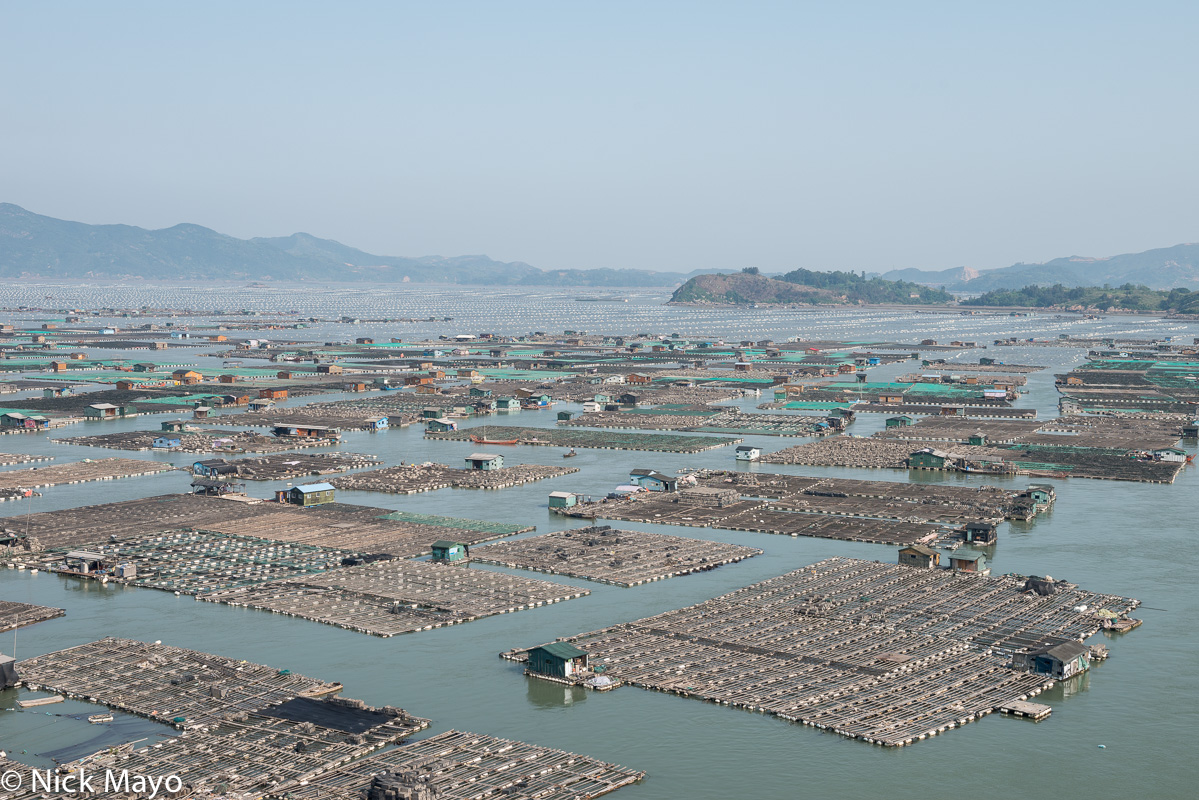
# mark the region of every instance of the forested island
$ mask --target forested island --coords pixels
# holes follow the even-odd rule
[[[754,304],[821,304],[844,305],[871,304],[948,305],[954,298],[945,291],[905,281],[890,280],[841,271],[825,272],[797,269],[775,278],[765,277],[755,268],[748,268],[739,273],[698,275],[688,280],[673,293],[670,303],[735,305]]]

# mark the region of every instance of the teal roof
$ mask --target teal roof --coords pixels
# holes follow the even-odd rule
[[[587,652],[568,642],[554,642],[533,649],[539,649],[553,656],[567,660],[588,655]]]
[[[457,547],[465,547],[465,545],[459,542],[444,540],[439,540],[432,543],[432,549],[451,549]]]
[[[320,482],[322,483],[316,483],[294,487],[303,493],[319,491],[334,491],[334,486],[326,482]]]

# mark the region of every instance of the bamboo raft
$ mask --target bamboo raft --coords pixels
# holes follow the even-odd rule
[[[697,605],[568,639],[588,652],[588,665],[623,683],[770,714],[885,746],[904,746],[967,723],[1035,695],[1054,683],[1043,676],[1012,670],[1007,652],[1053,636],[1081,639],[1101,627],[1097,608],[1116,612],[1134,607],[1137,601],[1087,592],[1064,585],[1049,597],[1019,590],[1024,581],[1011,577],[991,578],[901,567],[847,558],[833,558]],[[527,650],[512,650],[502,657],[525,662]],[[1091,601],[1086,612],[1075,611],[1082,601]]]
[[[590,590],[483,569],[473,569],[463,564],[451,565],[417,561],[397,560],[354,566],[304,578],[260,584],[236,590],[206,594],[199,599],[259,609],[333,625],[347,630],[385,637],[459,624],[496,614],[511,613],[588,595]]]
[[[494,543],[471,551],[472,560],[520,569],[573,577],[626,587],[711,569],[761,554],[763,550],[725,543],[630,530],[614,530],[606,525],[550,533],[514,541]]]

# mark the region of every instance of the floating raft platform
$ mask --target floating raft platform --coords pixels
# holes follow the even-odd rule
[[[516,440],[523,445],[537,445],[579,448],[694,453],[738,443],[743,439],[726,437],[643,433],[561,428],[535,428],[504,426],[486,426],[486,439],[498,441]],[[454,441],[470,441],[472,436],[480,436],[483,431],[478,427],[453,431],[425,433],[425,438]]]
[[[615,530],[606,525],[545,534],[513,541],[490,544],[471,551],[472,560],[520,569],[579,578],[626,587],[712,569],[761,554],[763,550],[738,545],[639,531]]]
[[[0,600],[0,633],[2,633],[66,615],[64,609]]]
[[[576,468],[535,465],[514,465],[491,470],[472,470],[455,468],[439,464],[418,465],[414,464],[367,471],[333,479],[331,483],[339,489],[399,494],[412,494],[448,488],[500,489],[579,472]]]
[[[24,684],[30,689],[58,693],[70,698],[88,701],[185,729],[217,724],[223,715],[239,711],[248,712],[300,696],[315,697],[338,693],[341,684],[319,681],[288,671],[166,645],[110,637],[19,662],[18,670]]]
[[[622,683],[770,714],[883,746],[903,746],[942,733],[1039,694],[1054,683],[1045,676],[1014,670],[1009,654],[1053,636],[1079,641],[1101,627],[1100,610],[1118,612],[1137,605],[1135,600],[1091,593],[1059,582],[1048,595],[1029,590],[1026,580],[1008,576],[996,578],[888,565],[856,559],[832,558],[700,604],[566,639],[588,653],[588,667]],[[505,659],[527,663],[527,649],[501,654]]]
[[[233,535],[302,543],[331,549],[409,557],[430,554],[432,542],[449,539],[471,545],[534,529],[528,526],[394,512],[389,509],[338,503],[306,508],[273,502],[247,502],[186,494],[175,494],[34,514],[22,518],[22,527],[28,526],[30,539],[36,541],[38,550],[73,549],[136,536],[161,536],[164,530],[199,529]]]
[[[207,594],[200,599],[270,611],[332,625],[357,632],[386,637],[463,623],[488,616],[519,611],[589,595],[589,590],[485,569],[474,569],[465,564],[444,564],[396,559],[349,567],[295,580],[277,581],[232,591]]]
[[[100,460],[76,462],[0,473],[0,490],[21,488],[28,489],[150,475],[173,471],[178,469],[169,464],[134,459],[110,458]]]
[[[302,786],[291,788],[287,796],[295,800],[360,800],[373,784],[382,798],[390,788],[398,798],[407,787],[428,787],[439,800],[473,800],[506,797],[546,800],[590,800],[642,780],[645,773],[571,753],[522,742],[453,730],[379,753],[314,778]]]

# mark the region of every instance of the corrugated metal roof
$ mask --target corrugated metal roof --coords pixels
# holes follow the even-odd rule
[[[567,660],[576,658],[587,655],[587,652],[568,642],[555,642],[532,649],[540,649],[551,655]]]

